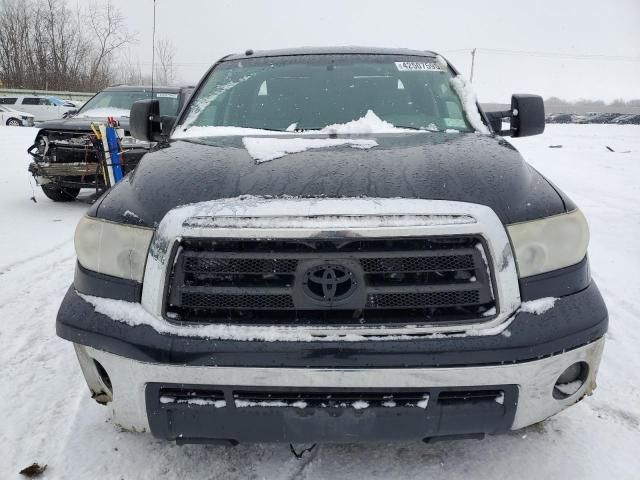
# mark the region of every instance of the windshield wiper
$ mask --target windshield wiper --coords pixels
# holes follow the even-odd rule
[[[283,133],[287,130],[270,128],[258,127],[241,127],[239,128],[244,128],[253,129],[270,131]]]
[[[436,132],[440,132],[443,130],[434,130],[424,127],[407,126],[403,125],[394,125],[394,127],[401,129],[406,129],[420,131]]]

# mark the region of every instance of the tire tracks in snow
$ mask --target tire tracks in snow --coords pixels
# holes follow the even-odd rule
[[[0,341],[2,345],[0,352],[0,374],[4,382],[10,386],[11,395],[0,395],[0,408],[6,412],[10,412],[13,419],[0,432],[0,443],[6,446],[4,460],[14,465],[1,467],[2,472],[15,471],[35,461],[46,463],[53,458],[58,442],[52,442],[52,433],[64,432],[70,409],[76,409],[81,393],[80,373],[75,362],[72,348],[55,335],[55,318],[59,304],[73,278],[74,258],[72,242],[66,242],[24,261],[17,262],[0,277]]]
[[[6,265],[0,268],[0,276],[5,275],[9,273],[15,269],[23,265],[29,264],[33,261],[44,256],[54,253],[61,249],[68,246],[73,240],[73,238],[69,238],[64,242],[57,245],[53,247],[21,260]]]

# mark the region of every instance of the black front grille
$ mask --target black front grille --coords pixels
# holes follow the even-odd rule
[[[226,309],[230,308],[247,309],[292,309],[294,307],[291,295],[247,294],[221,294],[195,293],[183,292],[181,295],[181,303],[195,309]]]
[[[473,255],[470,254],[466,255],[449,255],[426,257],[394,257],[372,258],[361,258],[360,263],[366,273],[397,272],[416,272],[439,271],[451,271],[465,269],[472,269],[474,265]]]
[[[283,273],[294,273],[296,269],[298,261],[295,259],[269,259],[265,258],[261,259],[249,258],[218,258],[196,257],[192,257],[185,258],[184,267],[184,271],[198,274],[215,273],[226,273],[263,274],[264,272]]]
[[[369,295],[367,301],[368,308],[401,308],[430,306],[434,307],[455,305],[462,306],[476,305],[480,300],[480,294],[478,290],[470,290],[466,291],[449,291],[425,293],[403,293],[373,294]]]
[[[170,321],[181,323],[219,323],[265,325],[388,325],[465,322],[488,316],[487,312],[495,306],[488,265],[484,261],[482,240],[474,235],[426,238],[317,240],[247,240],[183,239],[179,248],[170,277],[166,309]],[[324,274],[348,280],[353,283],[338,285],[332,293],[350,297],[333,300],[318,283]]]

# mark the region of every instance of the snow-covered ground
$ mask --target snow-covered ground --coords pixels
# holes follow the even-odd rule
[[[74,264],[72,239],[74,226],[86,208],[84,203],[53,204],[35,187],[36,204],[30,198],[33,194],[26,171],[27,151],[36,129],[0,127],[0,413],[0,479],[20,478],[17,472],[33,462],[49,465],[42,479],[122,479],[193,478],[203,479],[360,478],[406,479],[411,478],[483,479],[506,478],[595,478],[640,479],[640,284],[638,273],[640,266],[640,126],[594,125],[549,125],[543,136],[512,140],[527,159],[569,194],[581,206],[591,225],[590,255],[593,274],[607,301],[612,321],[595,395],[542,424],[503,436],[428,445],[416,443],[341,445],[321,445],[298,461],[290,454],[288,445],[241,445],[234,448],[196,445],[179,447],[144,434],[123,433],[109,422],[107,409],[91,401],[70,344],[55,337],[55,316],[60,300],[72,280]]]

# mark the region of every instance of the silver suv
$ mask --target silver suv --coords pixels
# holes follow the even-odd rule
[[[36,121],[43,121],[62,118],[65,113],[76,108],[72,106],[56,105],[48,96],[30,95],[16,95],[0,97],[0,105],[2,105],[34,115]]]

